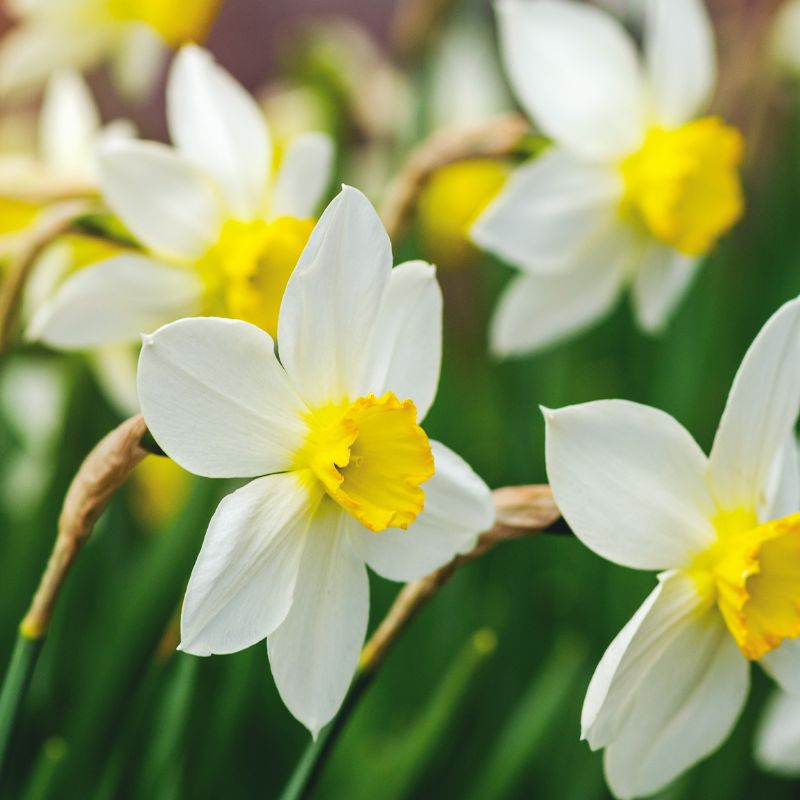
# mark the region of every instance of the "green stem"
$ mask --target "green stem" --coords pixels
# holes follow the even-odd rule
[[[44,636],[28,637],[20,630],[0,691],[0,776],[1,776],[17,719],[27,693],[32,675],[44,642]]]
[[[320,731],[316,739],[310,743],[294,770],[287,785],[280,796],[279,800],[306,800],[310,795],[317,781],[338,737],[374,676],[374,670],[362,670],[357,673],[352,686],[339,712],[332,722]]]

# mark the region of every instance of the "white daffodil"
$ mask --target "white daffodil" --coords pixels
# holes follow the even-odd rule
[[[339,709],[356,666],[368,622],[368,586],[365,564],[388,579],[402,581],[420,577],[474,546],[478,534],[493,525],[494,509],[489,489],[456,454],[428,438],[419,425],[435,397],[441,360],[441,296],[432,266],[413,261],[393,268],[390,242],[374,209],[360,192],[346,186],[321,217],[284,293],[277,339],[278,361],[271,336],[242,321],[207,318],[179,320],[145,337],[139,364],[139,398],[149,428],[164,451],[186,470],[205,476],[256,478],[219,504],[189,582],[182,613],[181,649],[196,655],[232,653],[267,638],[269,658],[277,687],[288,709],[315,734]]]
[[[54,71],[65,68],[88,69],[110,60],[114,77],[120,89],[131,95],[142,95],[157,78],[166,48],[204,39],[218,11],[219,0],[195,0],[188,4],[175,0],[8,0],[6,8],[19,24],[0,41],[0,93],[29,91],[41,87]]]
[[[590,684],[582,713],[582,734],[593,749],[604,748],[607,783],[618,798],[651,795],[717,747],[727,737],[745,701],[749,682],[749,661],[758,661],[785,689],[800,692],[800,572],[800,492],[793,430],[800,407],[800,298],[785,304],[767,323],[749,349],[735,379],[708,459],[685,429],[667,414],[635,403],[610,400],[545,411],[547,470],[556,501],[578,539],[606,559],[636,569],[661,570],[656,588],[606,651]]]
[[[123,254],[81,270],[62,284],[57,294],[34,315],[27,335],[59,349],[83,349],[138,340],[139,335],[181,317],[208,314],[249,320],[274,334],[283,290],[313,227],[312,216],[330,180],[332,141],[322,134],[306,134],[291,142],[274,175],[269,129],[255,100],[202,49],[189,45],[180,51],[172,68],[167,89],[168,121],[174,148],[153,142],[131,141],[108,142],[97,148],[102,190],[110,206],[146,248],[146,254]]]
[[[650,333],[660,330],[692,279],[699,261],[742,214],[743,200],[737,168],[742,156],[743,137],[716,117],[702,117],[716,83],[716,69],[711,25],[701,0],[647,0],[643,60],[637,54],[633,40],[613,16],[597,8],[570,0],[501,0],[497,5],[502,52],[509,78],[521,104],[553,145],[536,159],[521,166],[472,229],[473,241],[523,270],[501,298],[492,326],[491,343],[496,354],[507,355],[536,350],[591,324],[610,310],[627,284],[632,286],[633,305],[639,325]]]
[[[0,154],[0,239],[3,247],[13,249],[14,244],[58,199],[98,193],[98,181],[93,149],[101,142],[132,138],[135,132],[132,124],[124,120],[117,120],[103,126],[96,106],[87,85],[76,72],[62,71],[53,75],[47,85],[38,121],[38,142],[32,153],[8,152]]]
[[[770,698],[757,731],[755,747],[755,758],[761,769],[786,777],[800,777],[800,695],[778,690]]]

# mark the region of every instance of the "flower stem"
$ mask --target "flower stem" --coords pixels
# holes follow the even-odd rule
[[[516,152],[530,128],[528,121],[519,114],[507,113],[490,119],[480,125],[435,132],[414,149],[388,187],[379,212],[391,239],[395,240],[403,234],[413,214],[418,199],[426,184],[437,170],[452,163],[477,158],[506,158]]]
[[[15,336],[20,307],[28,280],[39,258],[47,247],[57,239],[71,230],[75,219],[86,207],[84,202],[76,201],[66,201],[61,206],[53,208],[47,220],[34,229],[25,245],[18,254],[0,291],[0,354],[5,354],[11,347]]]
[[[321,730],[316,740],[309,745],[296,766],[279,800],[305,800],[309,797],[340,734],[384,660],[389,650],[419,611],[449,579],[458,568],[480,556],[502,541],[540,533],[551,528],[562,519],[548,486],[523,486],[498,489],[493,493],[496,507],[496,521],[494,527],[479,538],[475,547],[424,578],[406,584],[398,595],[386,616],[362,650],[359,667],[350,690],[336,718]]]
[[[0,690],[0,776],[18,715],[26,697],[32,675],[48,629],[57,598],[77,555],[90,536],[97,519],[133,469],[148,453],[142,446],[142,439],[147,432],[143,417],[137,416],[125,421],[98,443],[81,465],[67,492],[59,522],[57,537],[50,557],[30,606],[20,626],[18,638]]]
[[[44,641],[44,636],[30,637],[20,629],[0,692],[0,774],[1,776],[17,718],[26,695],[36,663]]]

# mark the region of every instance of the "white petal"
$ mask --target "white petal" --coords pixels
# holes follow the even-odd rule
[[[577,159],[561,149],[551,149],[514,171],[508,183],[474,224],[470,232],[472,240],[482,248],[521,268],[537,272],[555,272],[567,269],[598,235],[616,223],[619,215],[618,208],[623,191],[621,178],[617,171],[603,165],[595,165]]]
[[[103,193],[108,203],[135,235],[147,246],[163,257],[188,260],[199,257],[216,239],[222,222],[218,197],[213,186],[204,175],[185,159],[166,146],[152,142],[112,140],[103,142],[97,149],[97,159]]]
[[[257,479],[226,497],[220,504],[212,518],[187,588],[181,616],[181,649],[191,654],[203,656],[236,652],[264,639],[284,621],[290,609],[307,533],[319,496],[302,473],[291,472]]]
[[[369,588],[364,564],[351,547],[347,529],[356,522],[331,501],[323,501],[308,533],[293,603],[287,618],[268,639],[269,660],[278,690],[289,711],[310,730],[314,736],[338,711],[349,687],[365,637],[369,610]]]
[[[764,509],[760,509],[759,519],[767,520],[779,519],[797,512],[800,508],[800,446],[793,430],[775,461],[766,485]]]
[[[687,565],[695,553],[710,544],[715,534],[710,520],[715,509],[705,483],[707,459],[688,432],[668,414],[649,407],[621,400],[608,400],[571,406],[555,411],[545,410],[547,471],[556,502],[573,531],[590,548],[605,558],[622,565],[643,569],[663,569]]]
[[[436,395],[441,365],[442,329],[442,296],[433,266],[421,261],[402,263],[392,270],[388,286],[384,294],[373,334],[370,340],[369,353],[363,365],[364,374],[359,383],[359,395],[371,393],[379,395],[389,389],[400,399],[412,399],[416,405],[418,422],[425,417]]]
[[[91,146],[100,129],[100,117],[88,87],[79,74],[70,70],[58,72],[52,76],[47,86],[40,115],[39,145],[41,156],[48,165],[65,172],[79,172],[88,170],[91,160]]]
[[[620,734],[605,750],[606,779],[613,794],[619,798],[634,798],[654,794],[696,763],[714,751],[729,735],[743,707],[749,687],[749,667],[714,607],[705,613],[685,619],[674,637],[646,669],[634,698],[630,702]]]
[[[635,703],[637,693],[650,671],[705,603],[692,580],[677,572],[660,574],[658,584],[606,650],[591,679],[584,702],[581,718],[581,736],[595,750],[606,746],[619,736]]]
[[[502,294],[491,323],[490,338],[492,353],[501,357],[535,352],[584,329],[600,319],[612,308],[625,284],[625,274],[630,255],[627,238],[618,240],[607,237],[609,245],[598,241],[598,249],[588,249],[581,257],[590,263],[578,263],[574,269],[559,274],[547,275],[526,274],[515,278]]]
[[[711,482],[718,502],[723,509],[757,509],[763,501],[770,469],[794,426],[800,409],[800,300],[796,299],[787,303],[772,316],[762,329],[748,350],[734,380],[714,442],[709,462]]]
[[[709,104],[716,82],[716,60],[712,26],[703,0],[649,0],[645,5],[645,52],[649,76],[654,116],[665,127],[677,127],[705,110]]]
[[[311,405],[333,402],[348,398],[354,399],[383,296],[390,279],[392,262],[391,244],[379,217],[366,197],[358,190],[345,186],[329,205],[316,225],[285,290],[280,312],[278,342],[281,360],[304,399]]]
[[[132,416],[140,412],[137,387],[138,346],[127,343],[118,345],[107,345],[93,349],[87,355],[97,381],[102,391],[117,411],[126,416]]]
[[[188,45],[181,49],[171,69],[167,89],[167,106],[170,134],[177,147],[199,168],[212,175],[224,192],[226,203],[233,215],[247,219],[256,217],[261,210],[271,163],[271,144],[266,121],[257,103],[232,76],[216,64],[208,52],[194,45]]]
[[[431,441],[435,464],[435,475],[422,486],[425,492],[425,508],[408,530],[391,529],[377,534],[359,526],[353,533],[354,543],[368,565],[376,572],[386,578],[397,581],[410,581],[424,576],[450,562],[457,554],[471,550],[475,545],[478,536],[492,528],[495,518],[495,507],[490,490],[463,459],[440,443]]]
[[[800,695],[787,693],[778,691],[770,699],[756,734],[755,755],[756,761],[763,769],[785,777],[797,777],[800,773]]]
[[[150,431],[167,454],[188,471],[210,477],[252,477],[290,469],[307,432],[303,416],[307,411],[295,393],[275,355],[272,338],[261,329],[242,321],[212,318],[182,319],[164,327],[144,340],[140,358],[138,384],[141,407]]]
[[[271,214],[273,218],[288,216],[302,218],[314,217],[330,183],[333,169],[334,143],[329,135],[322,133],[308,133],[296,137],[291,141],[285,154],[281,160],[271,198]]]
[[[143,256],[127,254],[116,256],[80,270],[62,284],[55,296],[34,314],[26,333],[27,339],[40,341],[59,349],[83,349],[112,344],[137,341],[141,333],[151,332],[163,324],[197,312],[200,306],[202,287],[196,276],[188,270],[166,266]]]
[[[697,271],[700,261],[699,259],[686,256],[672,249],[650,241],[645,247],[633,285],[633,304],[638,323],[644,331],[655,334],[662,331],[669,317],[688,289]]]
[[[784,640],[780,646],[760,659],[760,663],[764,669],[781,687],[785,691],[800,695],[800,638],[791,640]]]
[[[591,158],[605,158],[626,154],[636,149],[643,139],[645,110],[641,69],[633,41],[618,22],[610,15],[588,5],[560,0],[503,0],[497,5],[502,54],[510,80],[519,100],[543,131],[567,149]]]
[[[56,70],[70,67],[81,69],[100,59],[109,46],[108,38],[103,31],[86,28],[82,29],[75,28],[66,33],[55,26],[23,25],[3,35],[0,47],[0,94],[24,93],[39,88]]]
[[[162,72],[168,51],[164,42],[148,24],[133,25],[117,46],[111,65],[112,73],[115,85],[128,99],[138,103],[145,100],[155,86]]]

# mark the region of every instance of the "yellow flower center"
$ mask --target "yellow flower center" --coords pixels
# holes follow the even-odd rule
[[[713,546],[696,560],[693,571],[701,587],[715,594],[717,605],[730,632],[746,657],[755,660],[779,646],[784,639],[800,636],[800,513],[759,525],[754,513],[744,510],[720,513],[715,520],[718,537]]]
[[[225,223],[218,240],[200,260],[197,267],[205,286],[205,313],[242,319],[259,326],[272,335],[276,335],[280,305],[287,283],[314,226],[314,220],[282,217],[270,222],[256,220],[245,222],[231,219]]]
[[[621,168],[625,184],[625,194],[622,205],[623,212],[642,224],[653,237],[687,255],[701,255],[709,251],[721,235],[731,228],[743,213],[743,195],[737,169],[742,159],[744,144],[741,134],[715,117],[706,117],[672,130],[654,128],[649,132],[641,149],[623,161]]]
[[[480,215],[499,192],[507,179],[509,172],[508,166],[500,161],[488,159],[475,159],[450,164],[436,171],[421,193],[418,204],[418,221],[423,244],[427,256],[439,266],[446,268],[457,268],[469,265],[475,261],[478,253],[471,243],[469,237],[470,229]]]
[[[333,404],[313,411],[308,418],[310,432],[296,459],[296,469],[309,469],[321,483],[328,495],[371,531],[378,532],[391,528],[408,528],[423,508],[425,495],[421,485],[434,474],[433,457],[428,437],[416,421],[417,412],[412,400],[399,401],[391,391],[378,398],[371,394],[352,403]]]
[[[113,19],[129,22],[140,22],[152,27],[169,46],[176,47],[188,42],[199,42],[205,39],[219,9],[220,0],[194,0],[188,4],[179,0],[108,0],[108,12]]]

